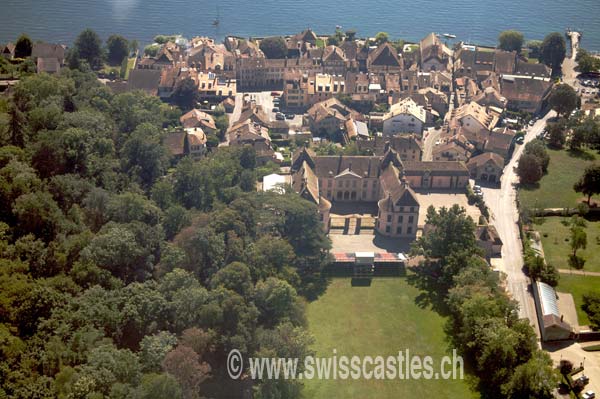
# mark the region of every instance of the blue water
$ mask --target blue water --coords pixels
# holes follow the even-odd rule
[[[0,5],[0,43],[15,39],[23,31],[36,39],[69,44],[82,29],[89,27],[95,30],[104,38],[114,32],[147,44],[158,33],[179,33],[186,36],[203,35],[222,37],[227,34],[249,36],[295,33],[309,27],[321,34],[332,32],[337,24],[346,29],[357,29],[359,36],[373,35],[380,31],[388,31],[392,37],[413,41],[418,40],[431,31],[456,34],[459,40],[494,45],[500,31],[511,28],[522,31],[528,39],[541,39],[550,31],[564,32],[566,26],[584,31],[582,47],[600,52],[600,0],[410,0],[385,0],[375,1],[355,0],[333,1],[311,0],[233,0],[214,1],[194,0],[1,0]],[[219,13],[221,23],[217,30],[211,23]]]

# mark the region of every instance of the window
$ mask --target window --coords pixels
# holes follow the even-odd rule
[[[333,181],[329,180],[327,182],[327,187],[332,187],[332,182]]]
[[[385,229],[386,233],[390,233],[391,229],[389,225],[385,227],[387,228]]]
[[[412,234],[412,226],[409,226],[407,229],[407,233],[408,235]]]
[[[400,213],[404,212],[404,208],[402,205],[399,209],[399,212],[402,212]]]
[[[411,213],[414,213],[415,212],[414,207],[411,207],[410,210]]]
[[[398,234],[402,234],[402,226],[398,226],[396,230],[397,235]]]
[[[414,216],[410,215],[412,216],[409,216],[408,221],[409,224],[412,224],[414,220]]]
[[[398,223],[403,223],[403,215],[399,215],[401,216],[398,216]]]
[[[388,223],[392,221],[392,215],[387,215],[387,221]]]
[[[353,188],[356,188],[357,186],[357,181],[355,180],[353,180],[352,185]]]

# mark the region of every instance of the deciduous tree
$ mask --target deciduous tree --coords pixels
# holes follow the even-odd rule
[[[522,33],[518,31],[514,30],[508,30],[500,33],[499,38],[499,48],[506,51],[515,51],[519,54],[524,42],[524,37]]]
[[[78,58],[86,61],[93,68],[99,68],[102,64],[104,56],[102,48],[102,43],[100,38],[97,33],[90,29],[86,29],[80,33],[76,39],[74,45]]]
[[[523,154],[519,159],[517,170],[517,175],[519,176],[521,184],[532,184],[537,182],[541,179],[543,175],[542,166],[540,160],[535,156],[531,154]]]
[[[555,86],[552,91],[548,99],[548,102],[553,109],[557,112],[557,116],[563,115],[568,116],[577,106],[577,102],[578,98],[577,94],[573,88],[569,85],[564,83]]]
[[[32,52],[33,45],[31,39],[27,35],[23,34],[16,40],[15,46],[15,58],[26,58],[31,56]]]
[[[112,65],[121,65],[123,59],[127,57],[129,53],[129,44],[126,38],[120,35],[112,35],[108,37],[106,44],[107,46],[107,58],[108,62]]]
[[[287,53],[287,46],[284,38],[280,36],[274,37],[268,37],[263,39],[260,43],[260,48],[267,58],[274,59],[281,59],[286,57]]]
[[[586,168],[584,174],[580,178],[574,185],[573,189],[577,192],[580,192],[588,197],[587,200],[588,205],[592,204],[591,203],[591,198],[593,195],[600,194],[600,165],[591,165]]]
[[[552,72],[554,76],[558,75],[561,70],[562,63],[566,55],[566,43],[562,34],[558,32],[554,32],[547,35],[542,42],[540,49],[540,61],[552,68]]]

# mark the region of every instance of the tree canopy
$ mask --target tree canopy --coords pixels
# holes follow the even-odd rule
[[[26,58],[31,56],[32,52],[33,44],[30,38],[26,34],[22,34],[17,40],[15,44],[15,58]]]
[[[282,357],[292,348],[298,356],[309,352],[310,339],[305,329],[303,298],[315,298],[327,287],[322,273],[330,243],[322,229],[315,206],[297,195],[255,192],[258,168],[253,148],[217,148],[200,159],[171,157],[164,138],[179,126],[180,109],[140,92],[115,94],[99,82],[94,73],[66,68],[60,74],[22,77],[6,107],[15,127],[0,133],[0,201],[8,206],[0,207],[0,378],[2,382],[0,394],[11,398],[54,397],[166,398],[215,397],[214,387],[229,382],[224,367],[228,350],[234,347],[253,357],[263,352]],[[299,396],[298,383],[282,381],[271,387],[255,381],[254,388],[291,398]],[[216,110],[226,126],[228,117]]]
[[[552,72],[555,77],[561,71],[562,63],[566,55],[566,42],[562,34],[557,32],[555,32],[547,35],[544,39],[540,47],[540,61],[552,68]]]
[[[77,57],[84,60],[93,68],[97,68],[101,66],[104,56],[101,39],[96,32],[90,29],[86,29],[77,36],[74,45],[74,50]]]
[[[106,44],[107,50],[107,58],[108,62],[112,65],[121,65],[124,59],[128,56],[130,47],[128,41],[123,36],[119,35],[111,35],[107,40]]]
[[[587,167],[582,175],[579,180],[575,183],[573,188],[576,192],[580,192],[588,197],[587,200],[589,206],[593,195],[600,194],[600,165],[595,164]]]
[[[557,116],[563,115],[567,116],[577,107],[578,99],[577,93],[575,91],[570,85],[563,83],[555,86],[552,91],[548,99],[548,102],[552,108],[557,112]]]
[[[280,36],[274,37],[267,37],[260,41],[260,50],[264,53],[266,58],[275,59],[281,59],[286,57],[287,53],[287,47],[286,42],[284,38]]]
[[[515,51],[520,54],[524,41],[524,37],[522,33],[518,31],[514,30],[507,30],[500,33],[498,40],[499,40],[499,48],[506,51]]]

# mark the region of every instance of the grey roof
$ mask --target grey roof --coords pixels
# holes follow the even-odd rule
[[[545,283],[541,282],[537,282],[539,293],[542,311],[543,316],[548,315],[554,315],[560,318],[560,313],[558,308],[558,304],[555,291],[552,287]]]
[[[130,72],[128,83],[128,90],[142,90],[155,95],[158,90],[159,85],[161,78],[161,70],[143,69],[135,69]]]

